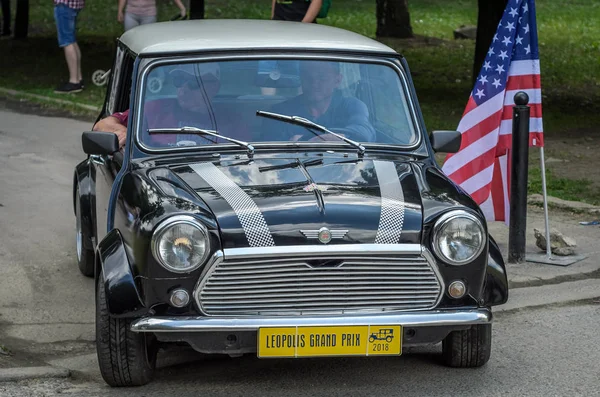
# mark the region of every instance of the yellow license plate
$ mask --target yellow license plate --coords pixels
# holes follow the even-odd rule
[[[343,326],[321,327],[287,327],[259,328],[258,335],[257,353],[259,358],[293,357],[353,356],[392,355],[400,355],[402,351],[402,327],[398,325],[391,326]]]

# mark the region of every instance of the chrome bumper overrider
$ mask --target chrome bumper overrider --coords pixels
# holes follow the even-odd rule
[[[133,322],[130,329],[134,332],[196,332],[219,331],[255,331],[263,327],[327,326],[381,325],[392,325],[397,324],[406,327],[431,327],[458,326],[491,323],[493,314],[487,309],[473,310],[433,311],[413,313],[358,315],[349,316],[279,317],[256,317],[226,318],[204,317],[152,317],[142,318]]]

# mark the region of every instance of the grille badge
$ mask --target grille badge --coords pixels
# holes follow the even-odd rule
[[[343,239],[348,232],[348,230],[331,230],[326,227],[323,227],[318,230],[299,230],[307,239],[318,239],[321,243],[325,244],[329,243],[333,239]]]

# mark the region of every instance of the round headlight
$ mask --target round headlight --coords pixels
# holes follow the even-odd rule
[[[152,252],[154,257],[162,266],[171,271],[179,273],[189,272],[197,268],[203,264],[210,250],[210,246],[208,234],[206,228],[192,217],[183,215],[169,218],[158,226],[155,231],[152,238]]]
[[[468,263],[480,254],[484,247],[486,240],[484,228],[480,221],[476,216],[464,211],[452,211],[442,216],[435,224],[433,234],[433,249],[437,256],[442,260],[452,265],[462,265]]]

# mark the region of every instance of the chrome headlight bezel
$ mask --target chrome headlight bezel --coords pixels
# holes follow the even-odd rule
[[[486,230],[483,225],[481,220],[473,214],[464,210],[454,210],[442,215],[434,224],[431,244],[434,252],[437,257],[444,262],[454,266],[461,266],[471,262],[480,255],[486,246],[487,240]],[[457,261],[444,255],[440,248],[438,241],[440,234],[445,226],[457,218],[464,218],[469,220],[476,224],[481,234],[481,243],[477,250],[468,258],[461,261]]]
[[[176,273],[190,273],[202,266],[206,262],[211,250],[210,247],[210,237],[207,228],[201,223],[193,217],[189,215],[177,215],[168,218],[160,223],[155,229],[152,235],[151,244],[151,250],[154,258],[162,267],[171,272]],[[182,224],[191,226],[198,230],[204,236],[206,248],[203,255],[199,261],[192,266],[185,268],[180,268],[172,266],[163,259],[159,251],[160,242],[165,233],[173,227]]]

